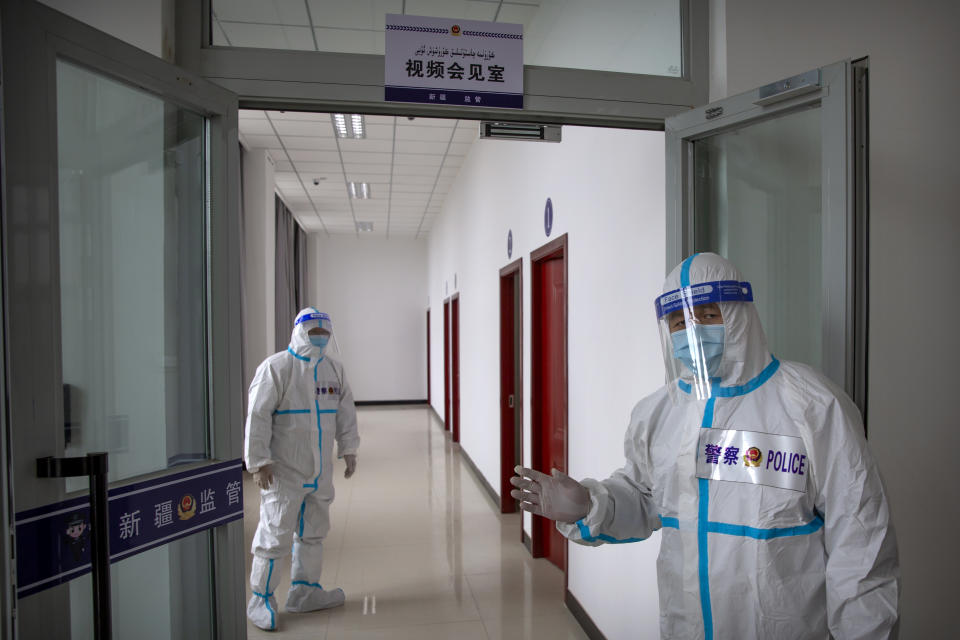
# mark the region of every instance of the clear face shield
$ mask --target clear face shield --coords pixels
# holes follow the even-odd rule
[[[724,350],[726,339],[721,303],[753,301],[752,288],[749,283],[730,280],[700,283],[668,292],[658,297],[655,303],[666,374],[666,383],[672,398],[677,403],[693,399],[704,400],[713,396],[713,386],[719,384],[724,374]]]
[[[330,353],[330,344],[332,343],[336,350],[336,354],[340,354],[340,350],[333,331],[332,322],[328,314],[320,312],[313,312],[315,313],[306,314],[297,319],[296,323],[306,334],[311,345],[320,349],[325,353]]]

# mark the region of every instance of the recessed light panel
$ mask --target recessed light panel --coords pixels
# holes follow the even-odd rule
[[[336,113],[337,114],[330,114],[337,137],[358,139],[365,138],[365,123],[363,115],[357,114],[348,115]]]
[[[348,191],[351,198],[358,199],[369,199],[371,196],[370,187],[369,183],[348,182]]]

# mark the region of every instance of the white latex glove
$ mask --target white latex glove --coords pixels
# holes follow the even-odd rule
[[[345,478],[350,478],[354,473],[356,469],[357,465],[357,454],[345,454],[344,458],[346,465],[346,469],[344,475]]]
[[[265,465],[252,474],[254,481],[261,490],[267,490],[273,482],[272,465]]]
[[[553,469],[550,476],[536,470],[516,466],[515,471],[516,475],[510,479],[511,484],[518,489],[511,490],[511,496],[520,501],[520,507],[524,510],[554,520],[567,523],[574,523],[586,516],[591,509],[591,501],[589,492],[584,486],[557,469]]]

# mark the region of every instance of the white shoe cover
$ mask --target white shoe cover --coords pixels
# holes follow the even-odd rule
[[[287,612],[299,613],[319,610],[342,606],[345,601],[345,595],[342,589],[325,590],[318,585],[294,584],[289,591],[286,604]]]
[[[264,630],[272,631],[277,629],[278,607],[275,599],[272,594],[266,598],[256,594],[251,596],[247,606],[247,617],[257,627]]]

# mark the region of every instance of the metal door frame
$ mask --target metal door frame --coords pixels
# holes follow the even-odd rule
[[[61,432],[49,426],[63,423],[59,272],[59,233],[56,110],[56,60],[60,57],[204,115],[207,119],[208,219],[206,257],[208,403],[211,463],[239,458],[242,448],[242,409],[240,355],[242,338],[236,318],[240,315],[239,242],[237,215],[239,202],[235,179],[238,163],[236,95],[143,51],[32,0],[13,0],[2,3],[3,75],[3,159],[14,158],[17,162],[3,164],[4,335],[6,396],[5,422],[11,426],[4,443],[13,463],[4,476],[9,488],[17,476],[28,478],[35,458],[64,451]],[[243,539],[242,520],[211,529],[214,599],[217,613],[214,623],[219,638],[240,637],[245,633]],[[16,511],[61,501],[65,494],[63,482],[48,480],[21,493],[14,507],[12,489],[4,515],[8,523]],[[14,274],[30,274],[31,297],[24,296],[25,284],[10,281]],[[29,389],[53,389],[46,402],[39,402]],[[16,603],[5,601],[5,620],[13,619]],[[6,588],[12,588],[15,577],[5,572]],[[16,432],[30,433],[30,438],[18,438]],[[5,557],[15,565],[11,548]],[[15,632],[16,621],[6,630]]]
[[[245,109],[298,109],[312,111],[350,111],[359,113],[469,119],[490,119],[662,130],[664,118],[702,103],[708,99],[709,73],[709,11],[707,3],[696,0],[680,0],[682,76],[672,77],[524,65],[524,110],[456,107],[452,105],[410,104],[384,101],[384,56],[378,55],[212,46],[211,37],[210,0],[176,0],[176,63],[237,93]]]
[[[864,269],[866,226],[865,202],[855,194],[857,184],[865,174],[865,167],[856,161],[855,149],[867,139],[855,136],[854,111],[863,98],[855,91],[854,72],[864,66],[859,62],[844,61],[819,68],[819,86],[807,86],[798,90],[794,77],[705,105],[666,120],[666,269],[667,273],[694,250],[694,217],[693,144],[699,140],[820,104],[821,117],[822,161],[822,239],[823,309],[822,366],[824,373],[847,391],[864,413],[866,409],[866,275]],[[762,96],[779,89],[781,98],[770,102]]]

